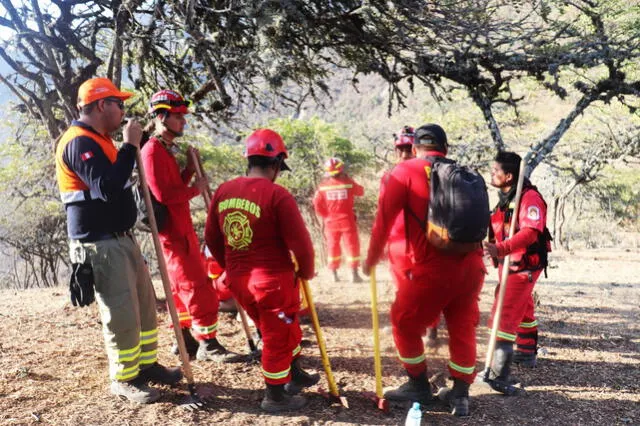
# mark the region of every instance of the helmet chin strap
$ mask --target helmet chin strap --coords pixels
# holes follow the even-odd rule
[[[170,128],[165,124],[166,116],[167,115],[163,115],[163,117],[161,121],[163,128],[175,137],[180,137],[185,133],[183,132],[178,132]]]

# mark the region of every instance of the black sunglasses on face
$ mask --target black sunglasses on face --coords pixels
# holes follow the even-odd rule
[[[109,102],[116,103],[121,111],[125,109],[125,103],[123,100],[116,98],[105,98],[105,102]]]

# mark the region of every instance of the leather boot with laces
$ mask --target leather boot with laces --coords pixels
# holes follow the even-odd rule
[[[146,404],[154,402],[160,398],[160,392],[156,389],[152,388],[147,385],[145,380],[137,376],[135,379],[125,382],[117,381],[113,381],[110,386],[111,393],[125,399],[141,404]]]
[[[284,389],[288,394],[293,395],[298,394],[303,388],[307,388],[318,383],[320,378],[318,373],[310,374],[303,369],[300,364],[300,358],[297,358],[292,361],[291,368],[291,381],[285,385]]]
[[[261,408],[266,411],[272,413],[277,412],[298,410],[306,405],[307,401],[303,396],[297,395],[290,395],[285,392],[284,388],[285,384],[276,385],[266,384],[265,395],[261,403]]]
[[[216,338],[212,338],[200,342],[196,357],[199,361],[211,361],[224,363],[227,362],[232,362],[239,359],[241,355],[227,350]]]
[[[139,376],[139,378],[146,381],[160,384],[173,385],[177,384],[183,377],[181,369],[178,367],[174,367],[168,368],[163,366],[156,362],[149,367],[141,370]]]
[[[431,388],[431,385],[427,379],[427,375],[425,371],[420,376],[416,377],[409,376],[408,382],[395,389],[385,392],[384,398],[393,401],[406,401],[419,402],[423,404],[429,404],[433,399]]]

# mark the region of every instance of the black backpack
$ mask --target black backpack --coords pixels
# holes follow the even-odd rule
[[[145,232],[151,232],[149,218],[142,188],[138,180],[133,187],[133,192],[137,210],[137,219],[136,228],[137,228]],[[149,190],[158,231],[163,230],[168,218],[168,207],[158,201],[150,190]],[[140,146],[140,150],[150,138],[149,133],[143,132],[142,140]]]
[[[486,238],[490,222],[490,213],[489,200],[485,181],[479,173],[469,167],[458,165],[455,161],[441,157],[429,157],[432,164],[431,169],[426,171],[430,184],[430,199],[425,229],[427,239],[431,245],[444,252],[451,253],[468,253],[481,247],[481,242]]]

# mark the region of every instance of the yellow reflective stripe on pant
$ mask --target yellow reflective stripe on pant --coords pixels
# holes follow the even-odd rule
[[[138,364],[135,365],[127,368],[124,368],[120,371],[115,374],[115,380],[120,381],[127,381],[133,379],[138,376],[140,369]]]
[[[410,364],[419,364],[425,361],[426,358],[424,352],[422,355],[415,357],[411,358],[407,358],[403,357],[398,353],[398,357],[403,363]]]
[[[108,357],[111,380],[125,381],[133,379],[139,374],[140,364],[154,363],[157,358],[158,335],[157,331],[155,295],[146,264],[134,239],[130,237],[104,240],[91,243],[69,242],[72,254],[77,250],[82,250],[93,266],[96,298],[103,326],[103,334]]]
[[[534,321],[526,323],[524,322],[520,323],[519,327],[524,328],[533,328],[538,326],[538,322],[539,321],[535,320]]]
[[[194,323],[192,325],[192,329],[198,334],[202,335],[206,335],[214,332],[217,331],[218,326],[218,322],[217,320],[214,324],[207,326],[198,325]]]
[[[290,367],[280,372],[272,373],[267,371],[263,369],[262,370],[264,377],[271,379],[277,380],[278,379],[282,379],[287,377],[290,371]]]
[[[359,261],[360,261],[361,257],[359,256],[355,257],[348,257],[347,260],[348,262]]]
[[[340,260],[342,256],[338,256],[336,257],[328,257],[328,261],[330,262],[338,260]]]
[[[292,352],[292,356],[295,358],[301,351],[301,347],[299,344]]]
[[[469,374],[469,375],[473,373],[475,369],[475,364],[474,366],[466,367],[461,366],[451,361],[450,360],[448,364],[451,369],[452,369],[461,373],[465,374]]]
[[[506,332],[498,331],[497,333],[497,337],[498,337],[505,340],[515,342],[516,338],[516,335],[507,333]]]

